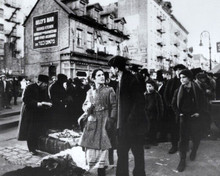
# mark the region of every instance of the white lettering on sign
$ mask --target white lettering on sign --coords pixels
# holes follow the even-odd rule
[[[49,34],[51,35],[46,35],[46,39],[51,38],[57,37],[56,36],[56,34]]]
[[[47,39],[49,40],[38,41],[38,45],[36,42],[37,46],[39,45],[40,46],[45,46],[55,44],[55,39]],[[36,45],[35,44],[35,46],[36,46]]]
[[[47,23],[52,22],[54,21],[54,17],[52,16],[53,17],[48,17],[47,19]]]
[[[54,30],[51,30],[39,32],[34,33],[34,36],[44,35],[54,33],[58,32],[57,31],[57,29],[52,29]]]
[[[46,40],[46,45],[56,44],[55,43],[55,39],[49,39],[51,40]]]
[[[45,36],[38,36],[34,38],[35,41],[40,40],[46,39],[45,38]]]
[[[37,26],[36,31],[41,31],[50,29],[54,28],[54,25],[52,24],[50,25],[49,25],[38,27]]]
[[[44,19],[40,19],[35,21],[35,25],[40,25],[46,23],[46,18],[42,18]]]

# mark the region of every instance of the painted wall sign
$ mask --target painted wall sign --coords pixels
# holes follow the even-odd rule
[[[51,13],[39,16],[33,17],[33,45],[34,49],[47,47],[56,46],[57,46],[58,42],[58,12],[54,12],[52,13]]]

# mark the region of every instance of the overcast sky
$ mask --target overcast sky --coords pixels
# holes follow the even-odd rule
[[[177,18],[186,28],[189,32],[189,36],[188,37],[189,41],[188,46],[193,46],[195,54],[200,53],[204,54],[205,56],[209,58],[208,49],[208,36],[204,36],[202,39],[204,46],[202,47],[199,46],[200,39],[200,35],[202,31],[206,30],[210,33],[212,50],[212,56],[213,60],[215,57],[219,62],[220,58],[220,53],[217,53],[216,48],[216,42],[220,42],[220,10],[219,12],[220,6],[220,0],[170,0],[173,6],[173,13]]]
[[[169,0],[172,4],[173,14],[180,22],[189,32],[188,39],[188,47],[193,47],[194,49],[194,54],[196,54],[200,53],[204,55],[208,58],[209,58],[208,42],[208,36],[204,36],[202,39],[204,46],[202,47],[199,46],[201,32],[205,30],[209,31],[211,37],[212,53],[212,59],[216,58],[219,62],[220,60],[220,53],[216,53],[216,42],[220,42],[220,0]],[[113,2],[117,2],[117,0],[89,0],[89,3],[93,3],[98,2],[102,5],[108,5],[108,4]],[[35,4],[33,3],[37,0],[24,0],[24,2],[26,2],[30,4]]]

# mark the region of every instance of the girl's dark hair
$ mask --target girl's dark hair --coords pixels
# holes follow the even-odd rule
[[[105,72],[101,69],[95,69],[92,73],[91,77],[94,79],[95,79],[96,74],[98,71],[102,71],[103,73]]]

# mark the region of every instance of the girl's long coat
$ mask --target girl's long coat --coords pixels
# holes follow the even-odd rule
[[[85,127],[79,143],[81,146],[92,149],[102,150],[106,150],[112,147],[111,144],[110,139],[108,135],[106,130],[111,129],[116,119],[116,99],[114,90],[110,87],[103,86],[96,90],[91,89],[87,92],[87,96],[85,101],[83,105],[83,110],[87,112],[87,106],[90,102],[91,103],[95,106],[94,107],[92,111],[87,120],[87,123]]]

